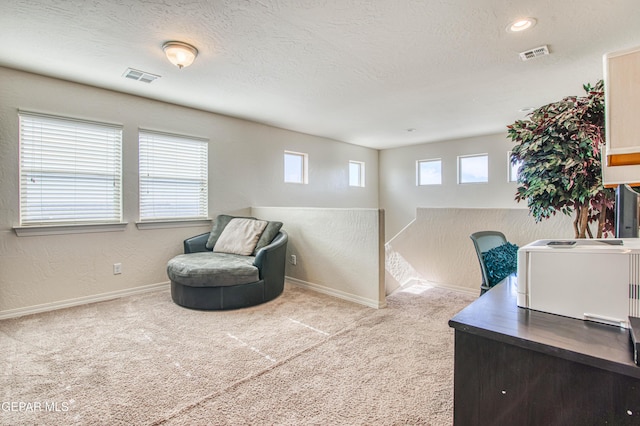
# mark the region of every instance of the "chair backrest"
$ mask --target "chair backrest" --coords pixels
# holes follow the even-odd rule
[[[488,275],[483,258],[483,253],[485,253],[491,249],[506,243],[507,239],[503,233],[498,231],[480,231],[471,234],[470,237],[473,242],[480,265],[481,269],[482,277],[481,293],[485,291],[489,288],[489,282]]]
[[[476,232],[470,235],[475,247],[478,252],[484,253],[493,248],[501,245],[507,242],[505,235],[501,232],[497,231],[479,231],[481,232]]]

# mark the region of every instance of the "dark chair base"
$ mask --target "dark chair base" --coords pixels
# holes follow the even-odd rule
[[[171,293],[173,301],[177,304],[187,308],[203,310],[221,310],[236,309],[253,306],[272,300],[279,296],[282,293],[284,285],[266,292],[264,281],[262,280],[256,282],[234,286],[214,287],[195,287],[187,286],[171,281]]]

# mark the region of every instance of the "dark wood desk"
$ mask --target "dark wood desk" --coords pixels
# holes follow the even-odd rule
[[[451,319],[448,324],[455,329],[454,420],[456,426],[479,425],[640,425],[640,368],[633,363],[629,330],[516,307],[516,278],[510,277],[490,290]]]

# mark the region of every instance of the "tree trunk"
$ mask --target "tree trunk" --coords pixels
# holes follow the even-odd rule
[[[577,221],[578,229],[577,228],[578,233],[577,238],[586,238],[586,231],[588,223],[589,210],[587,204],[583,204],[579,206],[577,213],[578,213]]]
[[[608,207],[603,206],[600,212],[598,219],[598,229],[597,238],[602,238],[603,236],[603,232],[606,220],[607,208]]]
[[[580,209],[579,207],[575,209],[576,216],[573,222],[574,232],[574,238],[579,238],[579,227],[578,225],[580,217]]]

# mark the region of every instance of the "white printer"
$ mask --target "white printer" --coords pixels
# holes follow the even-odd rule
[[[616,239],[539,240],[520,248],[518,254],[517,288],[518,293],[517,302],[520,307],[586,320],[594,321],[626,328],[629,328],[629,316],[640,317],[640,238]]]

